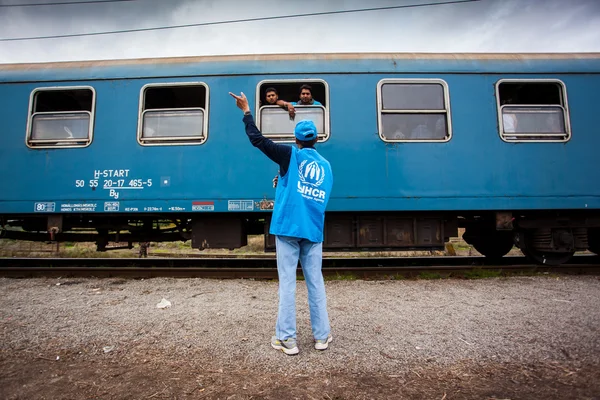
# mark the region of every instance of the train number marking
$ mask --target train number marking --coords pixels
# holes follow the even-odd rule
[[[34,203],[34,211],[37,212],[55,212],[55,202],[38,202]]]
[[[75,188],[84,188],[86,185],[94,190],[99,187],[108,191],[108,196],[113,199],[119,199],[120,195],[120,190],[125,190],[129,189],[138,190],[142,190],[153,186],[153,182],[151,178],[145,179],[135,177],[129,169],[109,169],[105,170],[93,170],[93,179],[86,180],[84,179],[75,179]]]

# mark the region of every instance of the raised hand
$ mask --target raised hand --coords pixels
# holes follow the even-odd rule
[[[240,96],[238,96],[231,92],[228,93],[232,96],[232,97],[236,99],[236,103],[237,107],[241,109],[244,112],[250,111],[249,104],[248,106],[248,101],[244,93],[242,91]]]

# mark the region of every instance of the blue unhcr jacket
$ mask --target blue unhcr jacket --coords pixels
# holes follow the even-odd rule
[[[304,238],[314,242],[323,242],[324,215],[333,184],[333,178],[330,163],[313,148],[306,148],[299,150],[293,146],[287,173],[278,180],[274,209],[269,233],[276,235]]]
[[[246,132],[252,144],[259,149],[272,160],[279,164],[280,172],[271,224],[269,232],[274,235],[297,237],[302,238],[315,242],[323,242],[324,213],[330,196],[333,183],[333,176],[330,163],[313,148],[304,148],[300,150],[293,146],[278,144],[263,136],[255,125],[252,115],[245,115],[243,119],[245,126]]]

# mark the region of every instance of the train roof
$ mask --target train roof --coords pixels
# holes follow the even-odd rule
[[[298,74],[361,73],[600,73],[600,53],[311,53],[300,54],[236,55],[130,59],[34,63],[0,64],[0,82],[80,80],[141,78],[164,77],[283,74]]]

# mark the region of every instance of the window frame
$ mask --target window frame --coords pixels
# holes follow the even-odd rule
[[[330,106],[329,85],[324,79],[316,78],[304,78],[300,79],[267,79],[259,81],[256,86],[255,95],[255,110],[256,120],[255,122],[259,130],[261,130],[261,112],[264,108],[273,106],[260,105],[260,90],[263,85],[268,84],[295,83],[318,83],[323,84],[325,91],[325,106],[320,105],[325,109],[323,122],[324,124],[324,131],[323,136],[319,138],[318,143],[323,143],[329,140],[331,135],[330,130]],[[295,138],[293,132],[291,134],[291,138],[280,138],[269,136],[265,136],[277,143],[295,143]],[[289,102],[298,101],[298,99],[294,100],[284,100]]]
[[[166,146],[199,145],[204,144],[208,139],[208,125],[210,89],[207,83],[199,81],[188,81],[184,82],[170,82],[150,83],[143,85],[140,91],[140,95],[138,115],[137,138],[138,144],[142,146]],[[188,136],[168,137],[161,137],[149,139],[142,138],[143,120],[144,114],[148,111],[185,111],[187,110],[202,110],[204,115],[203,126],[203,137]],[[166,108],[145,110],[145,93],[148,88],[161,87],[181,87],[184,86],[203,86],[205,90],[205,107],[175,108]]]
[[[571,140],[572,135],[571,130],[566,84],[560,79],[517,79],[507,78],[498,80],[495,85],[495,93],[497,110],[498,126],[498,133],[501,140],[507,143],[565,143]],[[565,139],[526,139],[527,136],[520,135],[541,136],[547,135],[552,136],[558,136],[558,134],[534,132],[530,133],[520,132],[514,132],[508,133],[504,131],[503,110],[506,107],[536,107],[541,108],[560,107],[563,112],[564,123],[566,136]],[[541,83],[553,83],[558,85],[560,89],[560,96],[562,104],[501,104],[500,93],[500,83],[530,83],[534,84]],[[518,139],[507,139],[506,136],[516,136]]]
[[[29,102],[25,141],[27,147],[33,149],[55,149],[84,148],[90,146],[93,140],[94,133],[95,117],[96,93],[94,87],[86,85],[78,85],[74,86],[60,86],[38,87],[34,88],[31,93]],[[85,113],[89,115],[88,130],[88,139],[70,139],[64,140],[64,145],[60,142],[56,143],[56,140],[63,140],[61,139],[49,139],[45,140],[37,139],[32,139],[33,119],[35,115],[77,114],[78,113]],[[69,111],[47,112],[34,112],[37,100],[36,97],[37,93],[45,91],[68,91],[70,90],[90,90],[92,94],[91,111]],[[85,140],[85,143],[77,144],[67,144],[68,142],[77,141],[83,142]],[[53,142],[53,144],[48,144],[44,145],[45,142]],[[31,145],[34,143],[40,143],[40,145]]]
[[[449,89],[447,82],[445,80],[437,78],[383,78],[377,84],[377,90],[376,94],[377,104],[377,121],[378,135],[383,142],[390,143],[445,143],[451,140],[453,136]],[[446,114],[447,136],[443,139],[388,139],[383,134],[382,117],[383,113],[394,114]],[[438,84],[442,86],[443,93],[444,109],[434,110],[383,110],[383,98],[382,89],[385,84]]]

